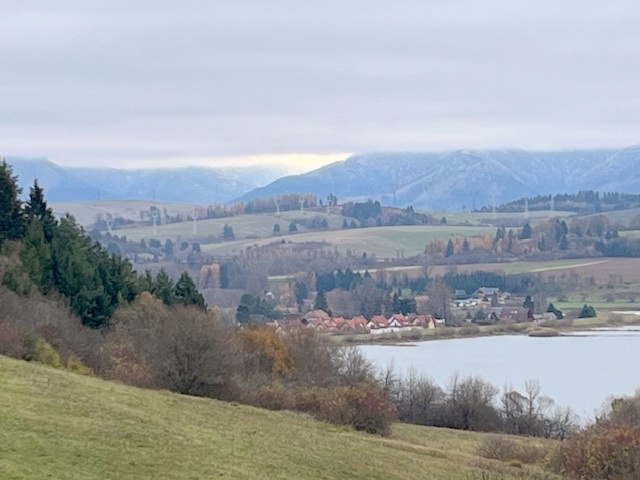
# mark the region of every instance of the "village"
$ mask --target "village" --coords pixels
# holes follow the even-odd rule
[[[431,330],[439,328],[456,327],[467,324],[482,325],[508,325],[535,322],[551,321],[563,317],[563,313],[557,310],[534,314],[533,305],[523,306],[523,299],[515,298],[497,288],[481,287],[470,295],[462,290],[455,291],[455,298],[449,305],[452,318],[439,318],[431,314],[407,313],[409,314],[395,313],[388,315],[373,315],[370,319],[360,314],[349,319],[342,316],[333,316],[321,309],[313,309],[304,314],[287,314],[283,319],[269,321],[264,324],[278,333],[284,334],[290,328],[308,328],[323,333],[339,335],[369,334],[373,335],[412,330]],[[464,318],[462,322],[453,319]],[[525,297],[524,303],[528,303]]]

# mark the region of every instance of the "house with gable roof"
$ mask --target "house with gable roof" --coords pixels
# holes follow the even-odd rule
[[[525,307],[506,307],[501,310],[499,317],[499,323],[522,323],[535,321],[533,315],[530,309]]]

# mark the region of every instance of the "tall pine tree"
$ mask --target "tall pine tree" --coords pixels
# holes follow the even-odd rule
[[[33,185],[30,189],[29,199],[25,205],[25,213],[30,221],[37,219],[40,221],[45,239],[49,244],[52,240],[55,228],[57,224],[51,208],[49,208],[44,198],[44,190],[39,185],[36,178]]]
[[[22,203],[19,198],[21,191],[17,184],[17,177],[13,175],[12,169],[3,158],[0,158],[0,246],[6,240],[18,240],[25,236],[27,229],[26,219],[22,207]]]
[[[188,305],[193,305],[204,309],[206,306],[204,298],[200,292],[198,291],[196,286],[192,279],[187,272],[183,272],[175,286],[175,302],[179,304]]]
[[[154,296],[163,301],[167,305],[172,305],[176,302],[175,295],[175,290],[173,282],[164,268],[161,269],[156,276],[153,293]]]

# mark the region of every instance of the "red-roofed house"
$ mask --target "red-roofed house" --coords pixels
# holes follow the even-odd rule
[[[345,324],[345,328],[355,333],[370,333],[370,329],[365,318],[362,316],[358,316],[346,321]]]
[[[327,313],[322,310],[313,310],[308,312],[302,316],[301,321],[305,326],[312,321],[315,320],[330,321],[331,317]]]
[[[392,315],[392,316],[388,318],[388,326],[394,328],[402,328],[406,326],[405,323],[407,321],[407,317],[405,315],[398,313]]]

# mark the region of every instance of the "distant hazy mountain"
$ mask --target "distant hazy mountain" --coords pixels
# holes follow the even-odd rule
[[[568,193],[586,189],[632,193],[640,193],[640,145],[623,149],[534,152],[519,150],[464,150],[436,153],[376,153],[356,155],[305,174],[281,177],[282,171],[264,168],[224,169],[189,168],[148,170],[127,170],[96,168],[65,168],[44,159],[7,158],[19,180],[25,196],[36,177],[44,188],[47,199],[58,202],[105,199],[136,199],[205,204],[247,200],[287,193],[313,193],[323,200],[331,192],[341,201],[374,199],[388,205],[407,206],[436,210],[459,210],[464,206],[468,209],[507,202],[525,196],[555,193]]]
[[[441,153],[376,153],[357,155],[305,174],[283,177],[270,184],[240,196],[237,200],[247,200],[280,194],[304,192],[313,193],[323,200],[330,193],[336,194],[340,201],[373,199],[385,204],[440,210],[460,210],[464,205],[467,209],[502,203],[526,196],[542,194],[573,192],[586,189],[640,193],[640,146],[621,149],[536,152],[517,150],[463,150]]]
[[[31,185],[36,177],[45,190],[46,198],[50,201],[81,201],[103,199],[144,199],[161,201],[206,204],[227,202],[245,193],[273,181],[284,173],[280,170],[264,168],[220,168],[214,169],[190,167],[174,169],[140,170],[128,170],[101,168],[78,168],[62,167],[46,159],[7,157],[8,162],[19,179],[19,183],[23,188],[23,197],[27,196]]]
[[[7,162],[12,166],[14,175],[18,175],[18,184],[23,188],[22,197],[27,199],[29,192],[29,188],[37,177],[40,185],[44,187],[47,200],[56,201],[66,201],[95,199],[97,195],[96,187],[73,174],[69,171],[44,158],[26,158],[6,157]]]

